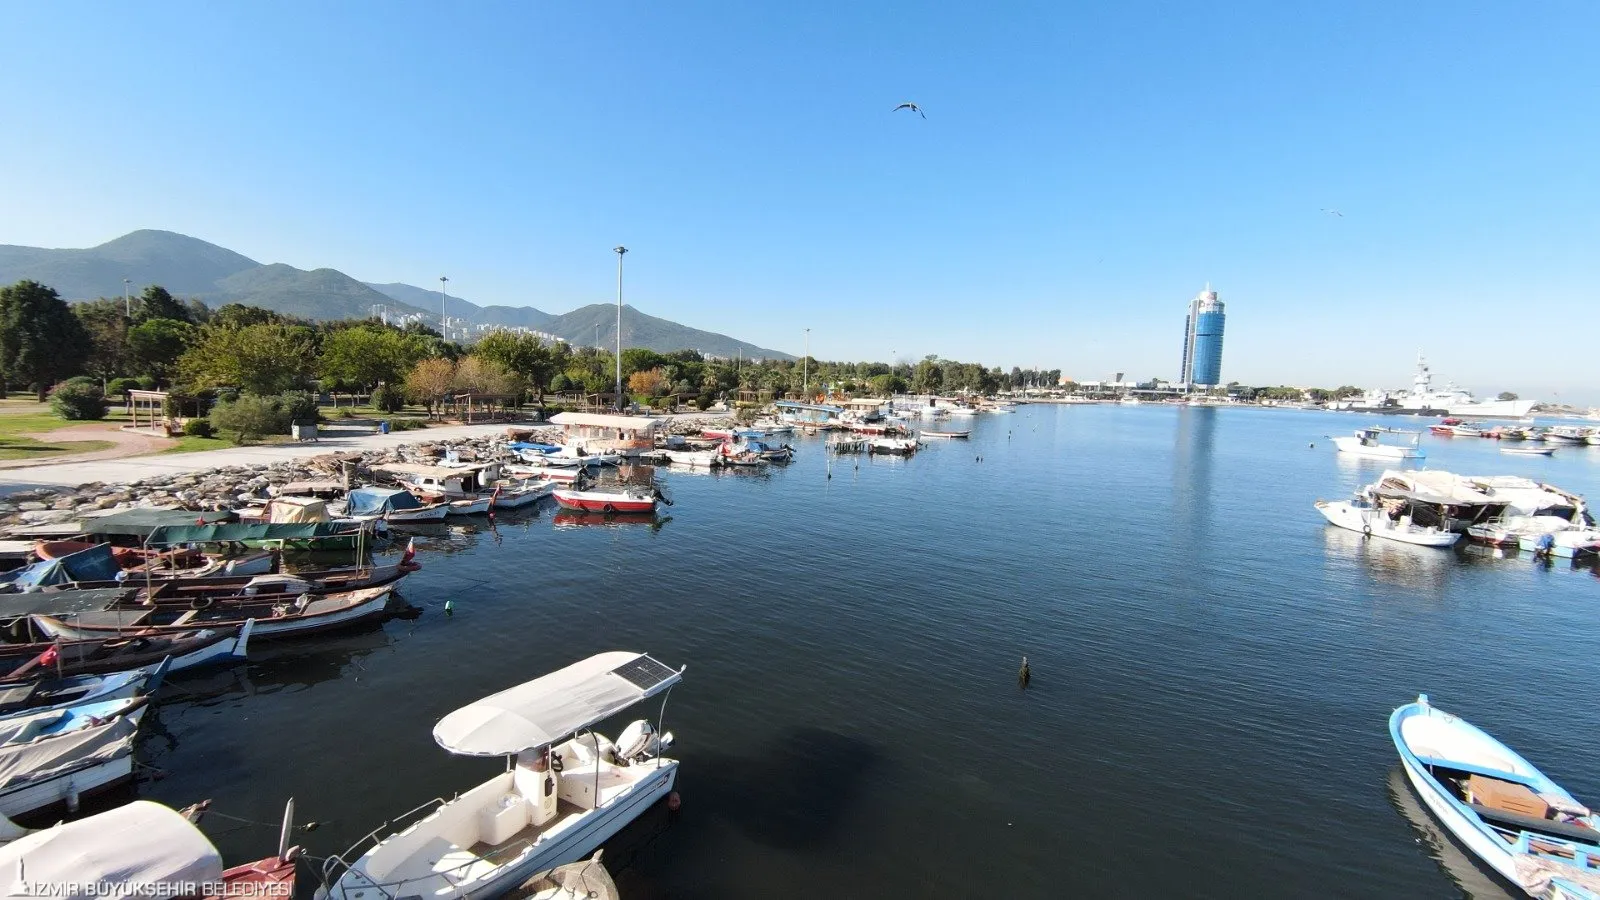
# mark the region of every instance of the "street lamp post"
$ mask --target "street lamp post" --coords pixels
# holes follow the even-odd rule
[[[446,306],[447,301],[446,296],[446,284],[449,279],[445,276],[440,276],[441,288],[441,337],[448,340]]]
[[[810,328],[805,328],[805,347],[803,359],[803,379],[802,400],[807,402],[809,398],[808,385],[809,340]]]
[[[623,258],[628,251],[626,247],[619,245],[613,249],[618,256],[617,285],[616,352],[616,389],[618,408],[622,408],[622,397],[621,334]]]
[[[127,278],[123,278],[125,306],[125,314],[127,318],[131,319],[131,307],[130,290],[131,280]]]

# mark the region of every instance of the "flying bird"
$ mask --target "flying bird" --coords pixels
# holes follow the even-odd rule
[[[926,116],[917,104],[909,102],[905,102],[895,107],[892,111],[898,111],[902,109],[908,109],[913,111],[926,120]]]
[[[1339,217],[1343,217],[1341,212],[1335,209],[1329,209],[1325,208],[1320,211],[1328,214]]]

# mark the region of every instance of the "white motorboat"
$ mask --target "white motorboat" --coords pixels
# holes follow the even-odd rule
[[[602,653],[464,706],[441,719],[433,730],[435,741],[452,754],[507,758],[507,770],[448,801],[433,801],[400,818],[428,811],[423,819],[379,841],[348,863],[361,846],[326,860],[321,900],[383,900],[400,897],[493,897],[504,893],[536,873],[579,861],[672,790],[679,763],[661,756],[673,739],[641,719],[625,727],[615,745],[591,726],[650,698],[664,694],[682,678],[683,669],[674,670],[643,653],[617,651]]]
[[[1117,401],[1121,405],[1142,405],[1143,401],[1136,397],[1130,396],[1126,396]]]
[[[1563,558],[1571,558],[1600,551],[1600,530],[1570,526],[1564,529],[1537,533],[1524,532],[1518,535],[1518,546],[1523,551]]]
[[[710,450],[680,450],[662,449],[654,452],[654,457],[659,460],[663,460],[672,465],[678,465],[693,468],[714,468],[722,464],[718,451]]]
[[[580,467],[561,467],[538,465],[509,464],[502,470],[508,475],[518,478],[529,478],[564,484],[571,484],[584,476],[584,469]]]
[[[1419,446],[1420,432],[1372,426],[1358,430],[1353,435],[1333,437],[1333,441],[1339,451],[1363,458],[1390,459],[1425,459],[1425,453]],[[1411,435],[1409,445],[1385,444],[1381,442],[1380,435],[1393,433]]]
[[[1499,448],[1501,453],[1513,455],[1534,456],[1551,456],[1555,451],[1555,447],[1503,446]]]
[[[949,431],[925,430],[920,432],[920,436],[926,438],[951,439],[965,439],[970,438],[971,431]]]
[[[1571,528],[1572,522],[1557,516],[1504,516],[1486,522],[1469,526],[1465,532],[1470,539],[1496,547],[1518,547],[1522,538],[1527,535],[1536,538],[1541,535]]]
[[[1388,511],[1382,507],[1346,501],[1319,501],[1314,505],[1328,521],[1336,526],[1369,535],[1421,546],[1451,547],[1460,539],[1461,534],[1436,528],[1415,525],[1407,515],[1392,519]]]
[[[907,438],[875,437],[866,441],[866,446],[869,454],[880,454],[910,456],[917,450],[918,444],[915,439]]]
[[[1585,806],[1509,747],[1462,719],[1432,707],[1426,694],[1392,712],[1388,726],[1407,778],[1430,811],[1451,834],[1485,864],[1532,897],[1571,900],[1600,898],[1600,820]]]
[[[1585,429],[1572,426],[1556,426],[1546,431],[1543,436],[1545,443],[1550,444],[1573,446],[1586,444],[1587,436]]]

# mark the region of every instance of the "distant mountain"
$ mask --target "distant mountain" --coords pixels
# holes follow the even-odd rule
[[[740,355],[747,359],[794,359],[790,354],[760,347],[720,334],[687,327],[671,321],[648,315],[624,304],[622,322],[623,347],[645,347],[662,353],[682,349],[697,350],[707,355],[731,358]],[[575,345],[595,345],[597,325],[600,345],[609,347],[615,345],[617,308],[610,304],[592,304],[553,318],[542,329]]]
[[[484,307],[453,295],[447,295],[449,315],[480,324],[490,324],[544,330],[544,325],[555,317],[550,314],[531,307],[490,306]],[[403,283],[377,284],[367,282],[368,286],[399,302],[437,313],[441,300],[438,289],[427,289]]]
[[[309,319],[326,320],[369,317],[375,304],[386,305],[391,313],[416,313],[433,322],[439,313],[439,291],[402,283],[368,284],[329,267],[308,271],[280,263],[265,265],[232,251],[186,235],[156,230],[140,230],[90,249],[53,249],[0,245],[0,285],[30,278],[54,288],[69,301],[121,296],[125,277],[135,293],[152,284],[160,284],[179,297],[198,297],[213,308],[229,303],[243,303]],[[531,307],[481,306],[461,298],[448,296],[449,314],[476,324],[531,328],[555,335],[575,345],[593,345],[598,324],[601,343],[608,346],[615,341],[615,306],[598,303],[558,316]],[[691,348],[713,356],[790,359],[790,355],[752,345],[724,335],[695,329],[624,307],[623,344],[665,352]]]
[[[64,297],[76,300],[123,295],[123,279],[129,279],[134,293],[151,284],[161,284],[177,296],[212,296],[218,281],[261,264],[232,251],[188,236],[165,231],[141,230],[90,249],[53,249],[0,245],[0,284],[8,284],[28,277],[50,286]]]

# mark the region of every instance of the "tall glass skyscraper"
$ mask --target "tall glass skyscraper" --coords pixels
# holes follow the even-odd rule
[[[1214,386],[1221,383],[1221,366],[1225,320],[1224,304],[1218,299],[1218,294],[1208,286],[1190,301],[1186,318],[1183,357],[1179,380],[1184,384]]]

